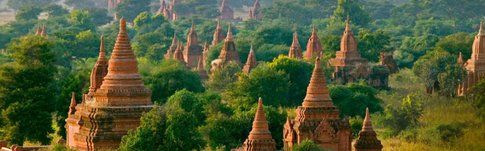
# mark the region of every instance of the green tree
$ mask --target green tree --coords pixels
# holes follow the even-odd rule
[[[235,101],[230,105],[234,105],[238,107],[247,108],[256,103],[256,100],[260,97],[264,100],[266,105],[277,106],[281,105],[286,106],[288,105],[289,85],[290,87],[289,78],[285,72],[276,70],[267,66],[263,64],[252,70],[249,75],[244,74],[240,74],[238,80],[231,89],[227,89],[224,93],[228,100]]]
[[[459,83],[458,81],[462,81],[464,73],[462,66],[457,64],[457,56],[451,55],[448,52],[437,49],[429,52],[416,61],[415,65],[413,68],[413,72],[425,82],[425,85],[429,93],[431,89],[440,93],[448,96],[452,96],[456,95],[455,89]]]
[[[150,10],[150,6],[151,0],[124,0],[116,7],[116,11],[117,15],[122,17],[129,21],[133,21],[137,15],[141,13],[141,12],[148,11]]]
[[[25,6],[29,5],[32,6],[34,5],[39,6],[45,6],[53,3],[59,0],[8,0],[7,5],[8,6],[13,9],[17,10],[22,7]]]
[[[373,32],[367,29],[363,29],[359,31],[358,38],[358,45],[359,51],[362,56],[370,61],[374,62],[378,62],[379,60],[380,53],[385,51],[389,51],[390,43],[390,36],[386,33],[384,31],[380,30]]]
[[[384,117],[380,120],[378,125],[381,125],[390,130],[392,135],[396,135],[400,133],[402,131],[408,128],[416,126],[419,122],[419,119],[423,113],[423,108],[421,102],[411,95],[408,95],[407,97],[403,99],[399,107],[397,107],[387,106],[384,112]]]
[[[28,36],[13,40],[8,49],[12,54],[14,62],[4,65],[0,68],[0,103],[2,127],[2,137],[14,144],[21,144],[25,141],[39,142],[47,145],[50,141],[49,133],[53,133],[52,124],[52,119],[51,114],[54,110],[54,101],[56,98],[56,87],[54,77],[56,70],[54,63],[56,59],[52,50],[52,43],[43,37],[35,36]]]
[[[304,61],[290,58],[282,56],[280,56],[268,64],[269,67],[278,71],[282,71],[288,75],[289,79],[289,92],[292,92],[288,94],[289,105],[294,106],[300,105],[306,94],[306,89],[310,80],[311,75],[312,71],[312,65]]]
[[[367,26],[371,21],[371,19],[368,13],[362,9],[359,3],[354,0],[338,0],[337,8],[336,8],[334,12],[333,17],[339,21],[345,21],[348,16],[349,16],[351,21],[356,24],[360,26]]]
[[[25,5],[27,6],[22,6],[18,11],[15,16],[15,19],[18,20],[36,20],[42,11],[42,8],[35,6],[29,5]]]
[[[357,116],[364,117],[365,115],[365,108],[369,108],[371,112],[378,112],[384,110],[380,105],[381,100],[377,97],[377,90],[368,85],[363,82],[359,83],[351,83],[345,86],[339,85],[334,86],[330,87],[330,95],[332,99],[334,104],[339,108],[341,116],[344,117],[348,116],[353,117]]]
[[[119,150],[124,151],[131,151],[133,150],[138,151],[142,151],[148,149],[148,148],[159,151],[165,149],[165,146],[163,146],[165,138],[164,131],[167,126],[167,115],[162,106],[155,105],[151,111],[143,115],[141,118],[140,126],[135,130],[129,131],[128,134],[123,137],[120,145]]]
[[[144,80],[147,85],[152,91],[152,101],[162,104],[166,102],[167,98],[174,94],[177,91],[184,89],[194,92],[203,92],[204,88],[201,80],[198,74],[188,69],[183,65],[174,60],[168,60],[163,62],[155,68],[150,71],[149,75],[145,76]]]
[[[457,33],[446,36],[440,39],[436,44],[435,49],[439,49],[441,50],[448,51],[450,54],[458,56],[459,53],[461,52],[464,58],[465,59],[469,59],[470,55],[471,57],[471,52],[474,39],[473,37],[466,33],[459,32],[461,33]]]
[[[322,147],[311,140],[303,140],[301,143],[295,146],[294,145],[293,151],[323,151],[326,150],[322,148]]]
[[[197,150],[203,147],[204,143],[197,129],[202,123],[205,120],[202,113],[203,105],[202,103],[195,94],[186,90],[179,91],[169,98],[168,102],[162,107],[155,105],[151,111],[142,116],[140,126],[135,130],[131,131],[125,136],[122,139],[119,150],[125,151],[132,150],[145,150],[148,148],[159,151],[166,150],[174,150],[178,151],[191,150]]]
[[[207,82],[207,86],[210,90],[220,92],[224,91],[227,87],[231,86],[237,79],[237,74],[241,72],[241,69],[238,64],[231,62],[230,63],[222,67],[222,69],[214,71],[210,74],[209,79]]]

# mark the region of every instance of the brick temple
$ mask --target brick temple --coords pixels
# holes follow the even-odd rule
[[[122,137],[130,130],[138,128],[140,122],[140,118],[144,112],[148,112],[152,108],[151,95],[151,91],[145,87],[138,71],[136,56],[132,50],[129,38],[126,31],[126,21],[121,19],[120,24],[120,28],[117,39],[109,61],[105,61],[105,53],[103,44],[101,44],[100,53],[98,60],[91,74],[90,83],[91,84],[89,93],[83,95],[82,102],[78,103],[74,98],[71,102],[71,105],[68,117],[66,120],[67,140],[67,144],[70,148],[82,151],[118,149]]]
[[[252,127],[252,129],[249,134],[248,138],[243,143],[242,147],[237,149],[239,151],[276,151],[276,145],[275,141],[272,137],[270,130],[269,132],[269,127],[268,123],[263,106],[263,102],[261,98],[259,98],[258,102],[258,106],[256,111],[255,116]]]
[[[466,74],[462,82],[459,86],[457,91],[458,95],[464,95],[468,91],[476,84],[481,80],[485,79],[485,31],[483,23],[480,23],[480,26],[478,34],[475,37],[472,47],[472,51],[471,58],[464,63],[463,66],[466,70]]]
[[[294,146],[305,140],[311,140],[322,147],[325,148],[337,151],[350,151],[352,138],[349,122],[347,119],[340,119],[339,114],[339,110],[334,106],[329,94],[329,90],[326,85],[325,75],[321,66],[320,58],[317,58],[315,62],[315,66],[312,74],[305,98],[303,101],[302,106],[297,106],[295,119],[288,119],[284,126],[283,136],[284,146],[284,150],[292,150]]]

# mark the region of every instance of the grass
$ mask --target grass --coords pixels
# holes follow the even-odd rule
[[[386,138],[383,133],[385,130],[378,125],[374,125],[378,134],[384,146],[384,150],[417,151],[425,150],[430,151],[441,151],[445,150],[449,151],[476,150],[485,150],[485,124],[483,119],[477,114],[479,111],[472,103],[461,98],[449,98],[435,94],[431,95],[425,94],[424,87],[416,76],[408,69],[405,69],[391,76],[390,81],[391,91],[381,92],[378,96],[384,100],[384,105],[399,106],[400,102],[406,95],[411,94],[415,96],[414,98],[423,104],[423,113],[419,120],[419,124],[416,127],[405,130],[398,135]]]

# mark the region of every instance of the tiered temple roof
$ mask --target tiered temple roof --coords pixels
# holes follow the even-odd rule
[[[183,53],[184,59],[187,65],[187,67],[192,68],[196,68],[199,61],[198,60],[200,55],[201,57],[203,49],[202,47],[199,43],[197,34],[195,30],[195,24],[193,23],[187,35],[187,41],[185,49],[184,48]]]
[[[176,50],[175,50],[173,58],[176,60],[180,61],[181,63],[185,64],[185,62],[183,52],[184,48],[182,44],[180,43],[179,43]]]
[[[242,70],[243,72],[247,74],[253,69],[257,66],[257,62],[255,54],[252,45],[250,51],[251,52],[249,52],[247,60]]]
[[[67,142],[69,147],[80,151],[93,150],[108,150],[118,148],[121,138],[130,130],[137,128],[140,122],[140,118],[144,112],[148,112],[152,108],[151,95],[151,91],[145,87],[138,71],[137,61],[133,51],[132,52],[130,41],[126,31],[126,22],[123,18],[120,22],[120,30],[112,53],[108,63],[108,72],[104,78],[100,87],[94,91],[93,95],[84,94],[82,103],[76,105],[74,114],[69,115],[66,120]]]
[[[334,67],[333,78],[334,80],[338,81],[343,84],[356,81],[360,79],[368,79],[370,72],[367,60],[361,57],[360,53],[358,51],[357,42],[352,31],[351,31],[349,18],[347,19],[345,29],[342,36],[340,46],[340,51],[336,51],[336,57],[329,60],[330,65]]]
[[[204,80],[208,79],[209,77],[206,70],[205,69],[203,56],[201,56],[200,55],[198,64],[197,69],[197,71],[201,79]]]
[[[245,141],[242,147],[242,151],[276,151],[276,144],[274,140],[271,135],[266,117],[263,106],[263,103],[261,98],[259,98],[258,105],[252,127],[252,129],[248,137]]]
[[[105,56],[106,55],[104,43],[104,36],[101,36],[99,54],[98,58],[91,72],[90,79],[90,84],[89,91],[88,95],[92,96],[97,89],[99,89],[102,84],[103,80],[103,78],[107,75],[108,71],[108,62]]]
[[[314,25],[312,31],[311,36],[308,41],[305,54],[305,59],[310,60],[314,58],[319,57],[323,50],[322,46],[320,42],[320,40],[317,34],[317,30],[315,26]]]
[[[373,129],[369,110],[367,107],[365,118],[363,122],[363,126],[361,131],[359,132],[359,136],[355,142],[354,145],[355,151],[381,151],[383,147],[380,141],[380,140],[377,139],[377,135],[375,131]]]
[[[296,32],[294,32],[292,44],[289,51],[288,57],[292,58],[301,59],[302,59],[303,55],[302,56],[302,51],[301,46],[298,39],[298,33]]]
[[[212,46],[214,46],[221,42],[225,37],[224,33],[222,31],[222,25],[221,27],[220,22],[218,19],[217,23],[216,28],[214,32],[212,44]]]
[[[326,85],[325,75],[321,66],[320,59],[317,57],[311,79],[308,87],[306,96],[301,106],[298,107],[296,111],[296,117],[293,121],[288,119],[284,127],[284,138],[285,150],[290,150],[297,144],[301,143],[303,140],[308,139],[312,140],[321,146],[333,150],[351,150],[351,132],[349,123],[347,119],[341,120],[339,117],[339,111],[333,104],[329,95],[329,91]]]
[[[361,57],[361,56],[357,49],[357,42],[352,31],[351,30],[350,25],[350,21],[348,20],[347,19],[345,29],[341,39],[340,47],[340,51],[336,51],[336,57],[332,59],[331,59],[330,63],[334,66],[341,67],[350,66],[354,66],[358,63],[366,63],[367,61]]]
[[[467,72],[467,74],[462,84],[459,86],[458,95],[464,95],[467,91],[481,80],[485,79],[485,31],[483,23],[480,23],[479,30],[478,34],[475,37],[474,42],[472,46],[472,52],[471,57],[464,65]]]
[[[170,46],[168,50],[167,50],[165,55],[164,56],[165,59],[173,58],[173,56],[178,46],[179,42],[176,36],[176,33],[174,33],[174,34],[171,45]]]
[[[229,26],[226,38],[225,39],[222,49],[218,58],[222,60],[223,62],[227,62],[232,61],[237,63],[240,64],[240,61],[238,53],[234,42],[234,38],[232,33],[231,26]]]

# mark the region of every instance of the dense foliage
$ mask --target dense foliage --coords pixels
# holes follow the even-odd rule
[[[178,16],[178,20],[170,21],[158,12],[160,4],[157,0],[125,0],[112,10],[108,10],[106,1],[90,0],[0,0],[0,16],[14,9],[13,21],[0,25],[0,138],[20,145],[24,143],[47,144],[65,136],[65,121],[72,91],[76,93],[75,98],[79,101],[89,85],[89,75],[98,54],[101,36],[103,36],[108,57],[112,49],[118,32],[118,23],[114,17],[128,19],[128,33],[139,64],[139,69],[146,86],[152,90],[152,101],[156,103],[155,107],[141,118],[141,126],[124,137],[120,150],[228,150],[241,146],[250,131],[258,98],[263,98],[270,129],[278,149],[282,148],[282,126],[288,116],[294,117],[294,110],[304,99],[314,62],[285,57],[292,43],[293,32],[297,32],[301,47],[304,51],[313,26],[318,29],[318,35],[324,51],[322,60],[331,98],[340,111],[342,118],[349,118],[355,137],[360,130],[365,108],[369,108],[372,114],[374,127],[383,143],[390,150],[408,149],[413,150],[468,150],[485,148],[483,118],[484,82],[478,83],[464,98],[456,95],[456,86],[463,80],[465,72],[457,60],[460,53],[465,61],[470,58],[473,39],[477,32],[479,23],[485,15],[485,1],[481,0],[260,0],[262,19],[246,20],[248,8],[252,6],[254,0],[233,0],[228,2],[239,20],[221,20],[224,33],[230,24],[241,63],[246,61],[249,50],[253,45],[259,65],[248,74],[241,72],[242,64],[231,63],[211,72],[207,81],[201,80],[197,73],[177,62],[163,57],[175,36],[185,44],[189,28],[194,24],[200,44],[211,43],[221,0],[179,0],[174,9]],[[381,52],[391,53],[401,71],[392,74],[389,80],[389,88],[376,89],[362,82],[340,85],[330,80],[333,69],[325,63],[340,49],[340,39],[348,18],[358,44],[359,53],[373,65],[378,64]],[[222,47],[222,43],[210,47],[205,70],[210,71],[212,61],[217,58]],[[294,150],[322,150],[314,142],[304,141]],[[47,37],[34,36],[35,31],[45,26]],[[371,71],[391,73],[380,66],[372,66]],[[63,149],[55,144],[53,148]]]

